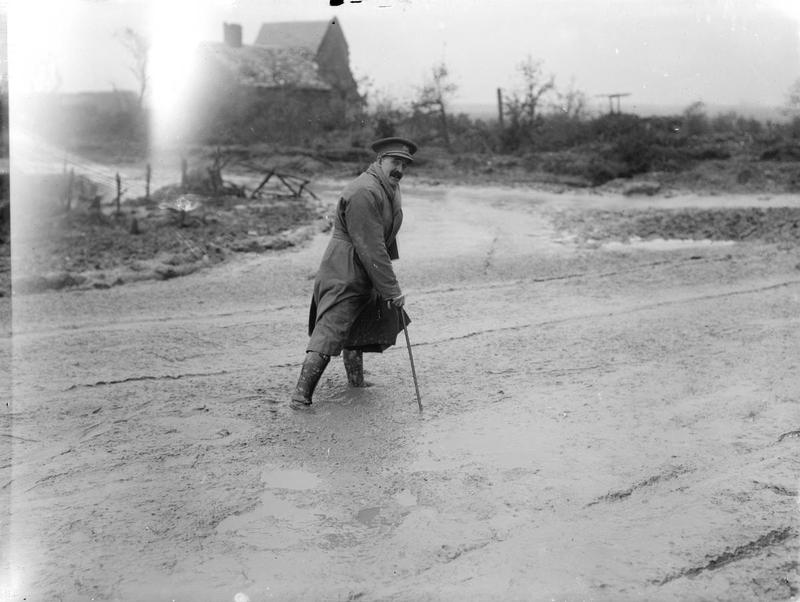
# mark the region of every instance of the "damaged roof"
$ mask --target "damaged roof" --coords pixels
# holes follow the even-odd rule
[[[269,23],[262,24],[255,42],[256,45],[274,48],[302,48],[316,54],[330,26],[338,26],[338,22],[335,17],[329,20],[323,21],[289,22]]]
[[[314,53],[304,48],[278,48],[259,46],[250,46],[232,47],[226,44],[206,42],[200,45],[201,57],[203,61],[208,60],[213,61],[223,69],[232,74],[242,85],[267,88],[289,86],[306,89],[330,90],[331,86],[319,77],[317,64],[314,57]]]

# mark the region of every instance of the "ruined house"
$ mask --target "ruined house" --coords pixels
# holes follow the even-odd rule
[[[319,133],[336,128],[360,110],[361,102],[356,83],[350,70],[348,46],[337,19],[326,21],[263,24],[253,45],[245,45],[242,39],[242,27],[237,24],[223,24],[223,42],[208,42],[201,45],[193,97],[196,130],[203,138],[226,142],[270,141],[292,143],[308,142]]]

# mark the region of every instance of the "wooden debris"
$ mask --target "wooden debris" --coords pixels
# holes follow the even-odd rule
[[[258,186],[254,190],[251,194],[251,199],[260,196],[261,192],[264,187],[274,176],[284,187],[290,191],[290,196],[294,198],[301,198],[304,192],[308,192],[315,200],[319,198],[307,187],[311,180],[299,176],[278,172],[274,170],[269,170]]]

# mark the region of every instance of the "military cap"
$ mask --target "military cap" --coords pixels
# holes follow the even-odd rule
[[[400,157],[410,162],[414,160],[412,156],[417,150],[417,145],[410,140],[399,137],[388,137],[376,141],[371,144],[371,148],[381,157],[386,155]]]

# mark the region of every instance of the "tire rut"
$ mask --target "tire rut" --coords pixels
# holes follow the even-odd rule
[[[711,557],[709,561],[702,565],[686,568],[666,576],[660,580],[655,581],[655,585],[664,585],[670,582],[683,577],[693,577],[705,572],[716,570],[737,561],[754,556],[771,547],[782,543],[792,538],[796,538],[797,534],[793,527],[786,527],[778,529],[774,529],[755,539],[746,543],[725,551],[715,556]]]

